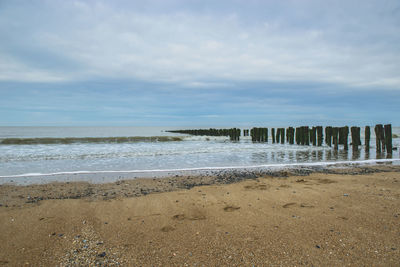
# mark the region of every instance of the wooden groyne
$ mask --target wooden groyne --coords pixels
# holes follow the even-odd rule
[[[285,144],[285,142],[291,145],[295,144],[299,145],[308,146],[312,143],[312,146],[322,146],[324,142],[329,147],[333,146],[334,150],[338,150],[340,146],[343,147],[344,151],[348,151],[349,145],[349,134],[351,134],[351,145],[354,153],[358,152],[361,145],[361,128],[357,126],[347,126],[339,127],[325,126],[325,130],[323,126],[301,126],[299,127],[275,128],[270,129],[271,140],[273,144]],[[388,152],[386,154],[392,154],[393,147],[392,142],[392,128],[391,124],[382,125],[377,123],[374,128],[376,139],[376,153]],[[201,129],[179,130],[169,131],[169,132],[193,135],[214,136],[229,136],[231,141],[240,141],[241,132],[240,128],[220,129],[209,128],[211,129]],[[243,129],[243,136],[251,136],[252,142],[268,142],[269,136],[269,129],[265,127],[254,127],[253,129]],[[364,135],[365,139],[365,150],[368,154],[370,149],[371,130],[370,126],[366,126]]]
[[[212,128],[208,129],[197,129],[177,130],[171,130],[166,132],[185,134],[193,135],[198,136],[229,136],[231,141],[238,141],[240,140],[241,130],[237,128],[223,129],[219,129]]]

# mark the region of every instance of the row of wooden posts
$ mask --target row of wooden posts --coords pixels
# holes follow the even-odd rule
[[[171,130],[166,132],[169,132],[176,133],[193,135],[200,136],[229,136],[231,141],[238,141],[240,140],[241,130],[237,128],[223,129],[219,129],[211,128],[209,129],[198,129],[178,130]]]
[[[284,144],[285,142],[284,138],[286,129],[286,142],[293,145],[295,140],[297,145],[305,145],[322,146],[323,142],[323,127],[321,126],[309,127],[307,126],[283,128],[271,128],[272,143],[279,143]],[[348,150],[348,141],[349,133],[351,133],[352,147],[353,150],[358,150],[361,143],[360,127],[351,127],[349,132],[349,126],[339,127],[326,126],[325,129],[325,141],[328,146],[333,146],[337,151],[339,145],[343,145],[344,150]],[[390,155],[393,149],[392,144],[392,133],[391,124],[383,125],[379,124],[375,126],[376,147],[377,152],[387,151]],[[251,128],[250,133],[253,142],[268,142],[268,128]],[[365,148],[368,152],[370,148],[370,126],[365,126]]]
[[[284,144],[286,138],[286,142],[290,144],[305,145],[322,146],[324,137],[323,136],[323,126],[317,126],[312,127],[306,126],[300,126],[302,127],[275,128],[271,128],[272,143],[277,143]],[[349,126],[339,127],[326,126],[325,129],[325,143],[329,146],[333,146],[336,151],[340,145],[343,145],[343,149],[348,150],[348,140],[349,134],[351,134],[352,148],[356,152],[361,144],[360,127],[351,127],[349,131]],[[221,136],[229,136],[231,141],[239,141],[241,133],[241,130],[237,128],[223,129],[217,129],[211,128],[209,129],[174,130],[169,132],[194,135]],[[377,152],[387,151],[390,155],[392,152],[392,131],[391,124],[383,125],[379,124],[374,127],[376,139],[376,148]],[[268,128],[261,128],[255,127],[251,129],[243,129],[243,136],[251,136],[252,142],[268,142],[269,136]],[[370,148],[370,126],[365,126],[365,148],[368,152]]]

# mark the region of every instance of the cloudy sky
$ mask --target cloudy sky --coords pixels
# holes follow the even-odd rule
[[[71,125],[194,126],[317,125],[362,125],[378,123],[400,124],[400,4],[398,0],[324,1],[214,0],[85,1],[48,0],[37,1],[0,0],[0,125]]]

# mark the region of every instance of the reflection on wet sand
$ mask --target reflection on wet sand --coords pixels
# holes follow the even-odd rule
[[[253,162],[256,163],[265,162],[269,162],[274,164],[287,163],[305,163],[309,162],[342,161],[348,161],[367,160],[372,159],[370,151],[364,149],[354,150],[347,150],[339,147],[339,149],[337,150],[327,147],[322,149],[321,148],[317,149],[311,147],[308,149],[300,149],[297,147],[290,148],[286,147],[282,147],[282,151],[268,151],[264,153],[253,153],[251,156]],[[392,158],[392,154],[388,154],[381,152],[383,153],[376,153],[376,159]],[[372,152],[375,154],[375,151]]]

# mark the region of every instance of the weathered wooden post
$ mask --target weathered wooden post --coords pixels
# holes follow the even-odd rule
[[[305,144],[304,133],[304,126],[300,126],[302,127],[299,127],[299,131],[300,145],[304,145]]]
[[[286,130],[286,143],[289,143],[289,140],[290,136],[289,138],[290,132],[288,127]]]
[[[318,146],[322,146],[323,140],[323,127],[321,126],[317,126],[317,140],[318,138],[317,144]]]
[[[288,127],[287,132],[288,140],[287,140],[289,144],[294,144],[294,128],[292,127]]]
[[[301,129],[301,133],[300,137],[301,139],[300,138],[301,142],[301,145],[305,145],[306,143],[306,128],[307,127],[303,126],[299,129]],[[308,130],[307,131],[308,133]]]
[[[285,128],[281,128],[281,132],[280,130],[281,136],[281,144],[284,144],[285,142]]]
[[[381,142],[381,138],[380,127],[382,127],[382,125],[380,124],[377,125],[376,124],[374,128],[376,140],[376,151],[377,153],[381,153],[382,151]]]
[[[296,127],[295,133],[296,139],[296,144],[299,145],[300,145],[300,139],[301,141],[300,134],[300,130],[301,132],[300,127]]]
[[[313,126],[312,129],[312,142],[313,146],[316,146],[317,144],[317,128]]]
[[[275,143],[276,139],[275,141],[275,128],[272,128],[271,131],[272,139],[272,143]]]
[[[310,133],[309,126],[305,126],[304,128],[305,140],[305,145],[309,146],[310,144]]]
[[[291,137],[291,144],[294,144],[295,140],[295,129],[296,128],[292,127],[291,132],[292,132]]]
[[[360,127],[351,127],[351,131],[352,143],[353,151],[357,151],[360,144]]]
[[[280,135],[281,137],[280,132],[281,128],[277,128],[276,135],[276,143],[280,143]]]
[[[268,144],[268,128],[265,128],[265,140]]]
[[[332,128],[331,126],[327,126],[325,129],[326,143],[329,146],[333,145],[332,144]]]
[[[339,144],[343,144],[344,148],[344,150],[348,151],[348,142],[349,128],[348,126],[344,126],[344,127],[339,128]]]
[[[368,152],[369,152],[370,148],[370,126],[366,126],[365,129],[365,151]]]
[[[384,137],[385,139],[384,132],[384,126],[381,124],[377,124],[375,127],[376,145],[376,151],[380,153],[383,153],[385,150],[385,144]]]
[[[387,154],[392,154],[392,129],[391,124],[388,124],[384,126],[385,143]]]
[[[336,150],[338,150],[338,142],[339,144],[338,136],[339,128],[337,127],[333,127],[332,130],[332,136],[334,148]]]

